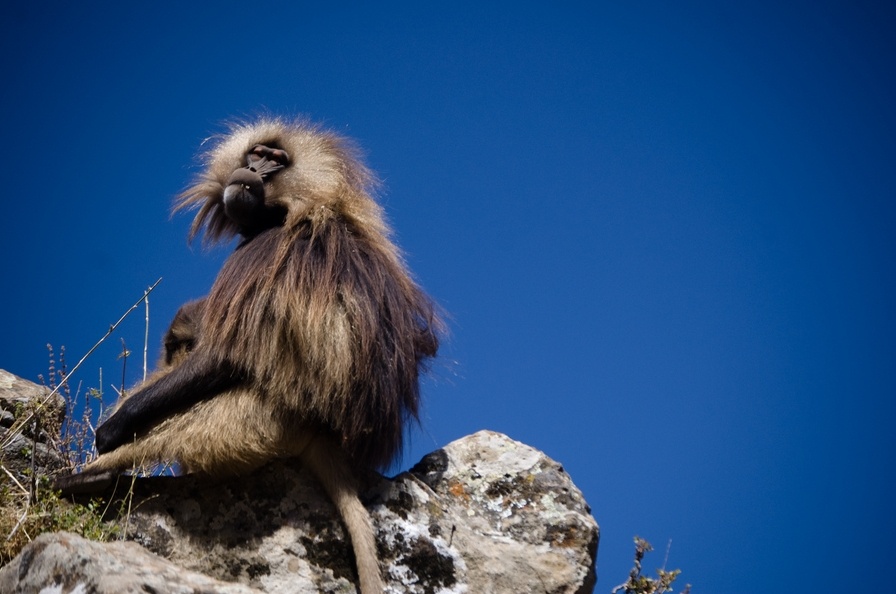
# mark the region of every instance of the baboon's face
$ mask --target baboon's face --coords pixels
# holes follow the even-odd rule
[[[199,209],[190,231],[191,239],[203,230],[206,239],[214,241],[240,235],[249,239],[268,229],[280,226],[295,229],[305,221],[321,222],[339,216],[375,234],[387,236],[389,231],[383,222],[380,208],[369,194],[376,184],[369,171],[358,161],[355,149],[344,139],[306,124],[275,119],[263,119],[255,123],[234,126],[229,134],[220,138],[204,156],[206,170],[177,198],[175,210],[194,207]]]
[[[244,156],[245,165],[233,171],[226,182],[223,194],[224,213],[240,230],[240,234],[247,236],[254,235],[268,228],[282,224],[286,214],[286,209],[283,205],[267,200],[268,190],[275,176],[290,164],[289,155],[285,150],[257,143]]]

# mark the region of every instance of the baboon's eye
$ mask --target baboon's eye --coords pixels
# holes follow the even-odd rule
[[[255,162],[262,160],[271,161],[281,166],[285,166],[289,164],[289,157],[287,152],[281,149],[271,148],[260,144],[254,146],[247,154],[247,160],[250,165]]]
[[[270,158],[278,162],[283,165],[287,165],[289,163],[289,159],[288,154],[284,151],[280,149],[272,149],[270,154]]]

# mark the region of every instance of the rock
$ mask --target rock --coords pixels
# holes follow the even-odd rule
[[[194,572],[186,571],[131,542],[97,543],[69,533],[61,532],[41,535],[0,572],[0,592],[8,594],[67,594],[180,593],[261,594],[257,591],[241,584],[221,582]]]
[[[428,486],[442,509],[440,514],[422,515],[415,524],[428,522],[444,533],[449,529],[455,534],[449,539],[465,563],[467,570],[459,575],[459,581],[467,585],[470,592],[545,593],[584,593],[592,591],[596,581],[595,563],[600,532],[581,493],[560,465],[539,451],[496,432],[480,431],[425,457],[411,472]]]
[[[581,494],[558,464],[535,450],[497,433],[484,431],[455,442],[425,458],[409,472],[390,480],[380,478],[364,496],[374,521],[385,575],[394,592],[589,592],[593,586],[598,529]],[[283,460],[237,484],[211,485],[184,482],[166,489],[140,484],[129,537],[184,567],[222,579],[234,579],[268,592],[353,591],[354,565],[349,544],[334,509],[313,478],[294,463]],[[175,483],[183,479],[155,479]]]
[[[50,390],[46,387],[30,382],[0,368],[0,441],[3,445],[0,457],[3,465],[21,484],[27,484],[32,460],[31,453],[33,448],[35,454],[34,461],[36,474],[41,475],[49,474],[65,466],[65,461],[57,446],[58,431],[65,413],[65,401],[58,393],[47,399]],[[40,405],[39,417],[41,421],[37,439],[33,439],[33,424],[29,422],[19,426],[11,436],[8,431],[21,419],[32,412]]]
[[[495,432],[483,431],[457,441],[425,457],[413,469],[394,478],[374,477],[362,497],[375,523],[382,570],[390,593],[588,593],[594,589],[598,528],[583,497],[560,465],[536,450]],[[117,519],[129,538],[159,557],[123,543],[76,546],[71,535],[46,536],[34,542],[0,572],[2,592],[33,592],[64,582],[66,592],[82,581],[94,571],[138,584],[155,570],[168,578],[171,565],[184,569],[185,580],[210,579],[244,590],[224,590],[222,585],[205,589],[172,579],[144,591],[164,592],[201,591],[257,591],[270,593],[355,592],[354,560],[336,511],[312,477],[293,461],[283,459],[246,478],[213,484],[190,477],[122,478],[117,490],[133,492],[133,499],[120,509],[133,511]]]
[[[192,477],[121,478],[116,491],[127,505],[109,505],[123,514],[116,519],[131,543],[94,543],[66,533],[42,535],[0,571],[0,592],[186,592],[355,592],[354,557],[334,508],[312,477],[294,461],[282,459],[245,478],[215,484]],[[540,452],[495,432],[483,431],[457,441],[425,457],[415,467],[393,479],[373,475],[363,497],[374,521],[384,576],[392,593],[479,592],[530,592],[587,593],[594,589],[598,528],[582,495],[559,465]],[[48,473],[64,462],[51,436],[42,429],[35,445],[29,424],[24,432],[17,432],[3,450],[5,467],[23,478],[31,465],[30,449],[35,448],[37,472]],[[0,370],[0,428],[3,436],[30,406],[46,399],[47,389]],[[46,404],[43,427],[58,427],[66,406],[58,394]]]

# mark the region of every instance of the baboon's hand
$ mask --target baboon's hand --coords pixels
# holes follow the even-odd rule
[[[217,362],[197,352],[191,352],[181,364],[155,382],[140,388],[123,402],[113,415],[96,429],[96,446],[99,453],[106,453],[134,440],[136,435],[141,435],[170,416],[188,408],[196,403],[226,391],[245,381],[244,376],[229,362]]]

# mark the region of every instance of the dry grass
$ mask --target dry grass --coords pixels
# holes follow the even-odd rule
[[[141,302],[146,302],[148,323],[148,295],[157,284],[158,280],[142,296],[79,361],[69,374],[66,367],[64,348],[59,351],[58,360],[49,344],[48,375],[39,379],[47,389],[47,396],[16,408],[9,427],[3,435],[0,459],[0,566],[8,563],[40,533],[60,531],[73,532],[91,540],[104,541],[117,538],[123,533],[118,520],[105,518],[121,518],[120,523],[127,523],[132,496],[131,492],[116,503],[118,509],[109,514],[109,504],[99,498],[80,503],[62,497],[51,488],[51,476],[78,471],[96,456],[94,445],[94,422],[102,413],[104,392],[102,370],[99,371],[99,388],[89,388],[81,395],[81,383],[73,393],[69,378]],[[61,418],[51,405],[56,394],[61,395],[65,403],[65,414]],[[129,352],[123,343],[121,361],[123,378]],[[157,468],[135,470],[141,473],[159,473]],[[16,443],[28,443],[26,447],[17,447]],[[39,449],[44,453],[41,457],[36,456]],[[146,348],[144,344],[144,369]]]
[[[65,377],[64,349],[60,350],[58,369],[52,348],[48,346],[50,359],[47,378],[40,378],[49,391],[60,393],[66,401],[66,415],[61,420],[57,412],[44,405],[44,401],[33,401],[15,411],[13,427],[25,437],[30,439],[30,445],[17,451],[6,450],[0,465],[0,565],[8,563],[35,537],[43,532],[70,531],[94,540],[105,541],[118,535],[118,529],[114,522],[105,522],[102,518],[106,509],[103,501],[98,499],[82,504],[63,499],[50,488],[50,475],[72,471],[90,457],[92,428],[89,422],[90,406],[85,407],[82,421],[74,422],[71,415],[77,401],[77,394],[72,394]],[[44,455],[39,462],[36,455],[37,449],[46,446],[53,450],[51,456]]]

